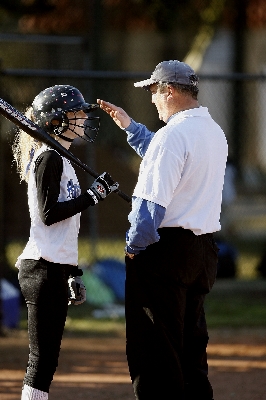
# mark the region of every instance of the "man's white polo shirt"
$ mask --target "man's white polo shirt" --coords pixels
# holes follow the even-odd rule
[[[166,126],[157,131],[150,143],[146,153],[141,163],[139,177],[133,195],[158,204],[166,208],[166,213],[160,227],[181,227],[192,230],[197,235],[220,230],[220,218],[222,191],[228,148],[224,133],[220,127],[211,117],[206,106],[179,112],[171,117]]]

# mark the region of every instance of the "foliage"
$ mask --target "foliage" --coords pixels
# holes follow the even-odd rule
[[[163,32],[169,32],[178,28],[195,31],[206,18],[206,11],[211,10],[215,11],[219,7],[219,1],[215,0],[129,0],[99,0],[88,3],[87,1],[63,0],[56,1],[52,0],[2,0],[1,7],[11,13],[20,17],[21,22],[20,27],[29,31],[43,31],[43,33],[58,33],[76,29],[77,33],[83,28],[85,33],[88,28],[88,24],[84,24],[84,18],[89,18],[91,27],[95,23],[94,18],[100,15],[104,17],[104,29],[112,28],[125,30],[144,29],[151,29]],[[222,0],[220,4],[224,4]]]
[[[54,9],[55,7],[55,1],[53,0],[1,0],[1,7],[6,10],[12,13],[13,14],[19,14],[17,15],[26,14],[41,13],[50,11]]]
[[[104,3],[108,12],[108,19],[104,22],[114,27],[119,27],[126,30],[143,29],[155,29],[161,32],[170,32],[176,30],[182,30],[195,32],[199,29],[200,25],[206,22],[210,23],[210,18],[213,24],[217,22],[217,12],[219,18],[224,8],[225,2],[221,0],[178,0],[130,0],[126,1],[120,0],[105,0]],[[127,17],[125,20],[125,14]]]

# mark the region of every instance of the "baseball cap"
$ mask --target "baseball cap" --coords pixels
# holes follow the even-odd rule
[[[183,62],[176,60],[170,60],[168,61],[164,61],[158,64],[155,69],[150,78],[139,82],[134,83],[134,87],[140,87],[149,90],[149,86],[155,83],[177,83],[185,85],[190,85],[197,86],[198,82],[198,78],[195,73],[193,69],[187,64]]]

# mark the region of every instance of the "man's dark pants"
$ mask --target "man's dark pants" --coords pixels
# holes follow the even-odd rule
[[[126,257],[126,316],[127,356],[130,374],[136,398],[140,400],[213,400],[213,392],[208,376],[207,352],[208,335],[203,305],[205,297],[212,287],[216,277],[218,249],[211,234],[196,236],[192,231],[179,228],[162,228],[158,230],[160,241],[149,246],[132,260]]]

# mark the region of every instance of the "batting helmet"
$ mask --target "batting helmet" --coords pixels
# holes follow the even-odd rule
[[[83,96],[77,88],[69,85],[55,85],[44,90],[36,96],[32,104],[32,115],[36,123],[49,134],[54,134],[60,136],[69,128],[69,119],[66,114],[69,112],[76,112],[82,110],[86,113],[89,113],[99,108],[99,104],[90,104],[85,101]],[[88,117],[84,121],[84,131],[85,135],[90,142],[94,141],[99,131],[100,119],[99,117]],[[90,125],[89,121],[94,121],[95,126]]]

